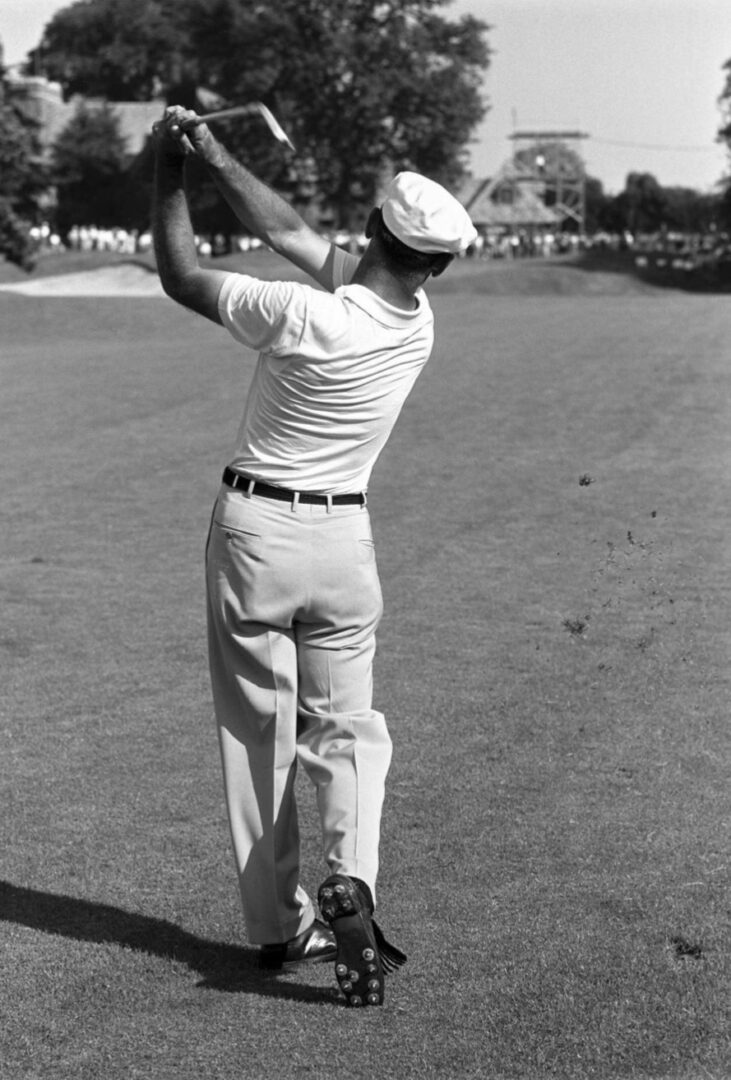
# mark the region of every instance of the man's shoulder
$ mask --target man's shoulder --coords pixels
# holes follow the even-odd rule
[[[228,271],[221,291],[228,293],[235,292],[240,295],[248,293],[265,294],[289,293],[296,290],[310,291],[326,296],[334,294],[338,289],[350,284],[359,262],[359,258],[334,246],[327,281],[319,283],[304,271],[300,273],[295,272],[291,277],[279,277],[273,278],[263,277],[244,271]]]
[[[281,278],[264,278],[245,272],[234,271],[227,274],[226,278],[221,288],[220,297],[221,302],[233,298],[239,302],[253,303],[259,300],[265,302],[271,302],[279,298],[285,301],[295,293],[314,289],[308,281],[304,280]]]

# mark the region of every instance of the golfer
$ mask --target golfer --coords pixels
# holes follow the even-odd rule
[[[349,1006],[383,1004],[384,974],[405,962],[405,955],[387,942],[373,919],[381,812],[392,747],[383,714],[372,709],[372,665],[382,602],[366,495],[371,470],[433,346],[433,316],[422,286],[474,240],[476,232],[462,206],[441,186],[411,171],[398,174],[367,221],[368,248],[360,259],[337,248],[309,228],[289,204],[233,159],[193,113],[174,105],[155,129],[154,243],[162,286],[172,299],[226,328],[237,343],[259,353],[239,432],[215,504],[207,550],[209,659],[229,819],[248,938],[260,947],[261,965],[273,968],[314,960],[334,960],[337,979]],[[192,152],[202,158],[221,193],[248,230],[309,275],[322,288],[199,267],[184,185],[184,161]],[[299,764],[315,787],[328,875],[319,889],[320,920],[300,880],[298,823],[293,781]]]

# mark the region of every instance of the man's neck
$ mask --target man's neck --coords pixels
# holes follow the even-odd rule
[[[415,294],[416,290],[423,282],[418,283],[414,288],[409,285],[380,264],[370,261],[367,251],[362,259],[351,280],[351,284],[358,284],[370,290],[387,303],[397,308],[407,311],[412,311],[419,306]]]

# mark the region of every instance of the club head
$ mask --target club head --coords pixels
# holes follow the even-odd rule
[[[280,142],[286,144],[293,152],[295,148],[291,141],[269,109],[262,102],[257,102],[256,105],[263,119],[276,139]]]

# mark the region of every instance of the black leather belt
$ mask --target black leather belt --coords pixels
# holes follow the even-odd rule
[[[236,472],[227,466],[223,474],[223,483],[235,490],[240,490],[249,495],[256,495],[280,501],[322,505],[359,505],[364,506],[366,502],[366,492],[361,493],[325,495],[308,492],[297,492],[277,486],[271,485]]]

